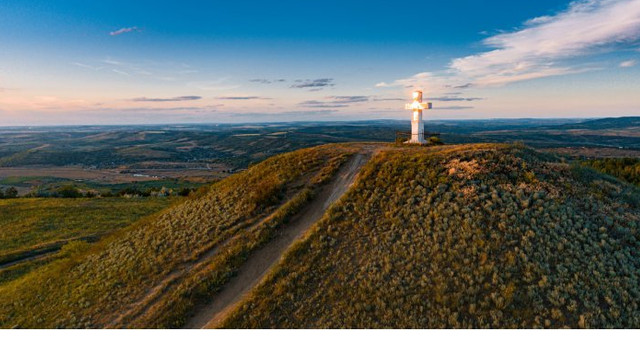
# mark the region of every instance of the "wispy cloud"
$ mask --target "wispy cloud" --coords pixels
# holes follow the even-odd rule
[[[330,87],[335,85],[332,78],[322,78],[313,80],[308,79],[304,80],[300,79],[297,80],[289,87],[294,88],[313,88],[317,89],[326,87]]]
[[[256,79],[250,79],[249,82],[264,84],[268,84],[285,82],[287,80],[285,79],[272,79],[258,78]]]
[[[336,103],[342,104],[357,103],[369,101],[369,96],[331,96],[327,98],[332,100],[335,104]]]
[[[619,64],[619,67],[626,68],[635,66],[637,62],[634,60],[626,60],[628,61],[624,61]]]
[[[469,97],[449,96],[444,96],[440,97],[430,97],[429,100],[434,101],[450,102],[461,101],[472,101],[483,100],[483,98],[475,97]]]
[[[392,101],[405,101],[408,99],[402,98],[396,97],[398,98],[374,98],[371,100],[377,102]]]
[[[82,68],[94,70],[100,70],[104,68],[102,67],[98,67],[81,63],[77,62],[72,62],[71,64]]]
[[[121,66],[126,64],[120,61],[115,60],[108,58],[101,61],[104,63],[110,65]]]
[[[321,110],[299,111],[289,111],[268,113],[268,112],[241,113],[230,113],[231,116],[236,117],[269,117],[274,118],[281,117],[298,117],[319,116],[332,114],[336,112],[336,110],[328,110]]]
[[[223,97],[218,97],[215,99],[224,100],[256,100],[258,99],[263,100],[267,100],[272,99],[267,97],[253,96],[221,96]]]
[[[123,34],[132,32],[136,32],[141,31],[135,26],[131,27],[127,27],[121,28],[117,30],[113,31],[108,34],[111,36],[117,36]]]
[[[368,96],[329,96],[325,98],[327,100],[311,100],[302,102],[297,105],[305,107],[322,108],[342,108],[347,107],[351,104],[356,103],[360,103],[369,101],[370,97]]]
[[[179,97],[163,98],[155,98],[141,97],[132,99],[132,101],[139,102],[171,102],[188,101],[199,100],[203,98],[200,96],[177,96]]]
[[[126,76],[130,76],[130,74],[124,71],[116,69],[112,69],[113,72],[118,74]]]
[[[439,107],[434,107],[434,110],[463,110],[472,109],[475,107],[471,106],[447,106],[441,107],[437,106]]]
[[[221,78],[216,80],[204,81],[198,81],[190,82],[185,85],[195,88],[206,91],[222,91],[235,89],[241,86],[238,85],[226,83],[230,79],[225,77],[226,78]]]
[[[341,108],[348,107],[348,105],[346,104],[341,104],[329,102],[320,101],[316,100],[308,100],[310,101],[305,101],[298,104],[298,105],[303,107],[322,108]]]
[[[578,61],[587,56],[636,46],[640,36],[640,0],[578,0],[570,3],[567,9],[556,14],[537,17],[526,21],[520,29],[488,37],[482,42],[492,50],[452,60],[447,69],[440,73],[419,73],[410,78],[397,80],[392,83],[378,83],[377,87],[392,86],[415,86],[429,82],[440,88],[465,88],[473,86],[495,86],[520,81],[590,71],[595,67],[582,64]]]
[[[215,112],[218,110],[213,106],[206,106],[204,107],[172,107],[166,108],[160,107],[156,108],[150,107],[143,107],[121,108],[105,108],[100,110],[126,111],[139,112]]]

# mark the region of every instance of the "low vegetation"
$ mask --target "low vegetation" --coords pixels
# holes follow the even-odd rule
[[[203,295],[212,293],[232,275],[235,267],[252,251],[270,239],[270,234],[303,203],[313,196],[315,187],[330,177],[354,150],[347,146],[324,146],[276,156],[201,190],[197,193],[159,213],[106,237],[90,248],[85,248],[78,244],[70,244],[64,248],[65,258],[46,265],[0,287],[0,327],[89,327],[125,326],[129,323],[142,327],[156,326],[160,327],[179,326]],[[176,274],[184,274],[180,289],[168,292],[149,312],[125,318],[122,324],[117,318],[143,304],[146,296],[165,279]],[[189,269],[209,252],[215,251],[218,247],[222,248],[199,267]],[[200,283],[199,277],[219,280]]]
[[[14,187],[9,187],[5,189],[1,188],[0,189],[0,199],[10,199],[18,197],[18,190]]]
[[[521,146],[480,145],[401,149],[397,148],[381,152],[363,169],[356,184],[325,216],[304,240],[294,245],[282,262],[244,304],[227,318],[222,326],[236,328],[638,328],[640,324],[640,190],[586,168],[561,163],[553,156],[540,154]]]
[[[605,158],[601,159],[586,160],[581,162],[584,166],[589,166],[595,169],[610,175],[615,176],[635,185],[640,186],[640,158]]]
[[[124,227],[147,215],[157,212],[170,204],[169,200],[161,198],[138,199],[36,199],[29,198],[0,200],[0,253],[24,249],[59,240],[78,239],[101,236],[116,229]]]
[[[54,252],[70,241],[93,241],[115,230],[126,226],[169,205],[170,201],[162,198],[136,199],[10,199],[0,200],[0,279],[0,283],[14,279],[59,256],[49,256],[45,259],[40,258],[11,266],[5,264]]]
[[[361,171],[355,184],[289,252],[263,283],[223,322],[224,327],[253,328],[561,328],[640,328],[640,189],[587,167],[567,164],[553,155],[538,153],[521,145],[472,145],[413,147],[398,146],[382,149]],[[0,327],[40,328],[181,327],[198,306],[209,302],[253,252],[272,239],[281,227],[316,195],[321,185],[328,181],[360,145],[327,145],[278,155],[191,194],[163,210],[127,227],[114,216],[127,216],[119,204],[170,201],[164,198],[44,199],[0,200],[0,228],[22,240],[8,240],[5,251],[22,250],[59,239],[54,236],[67,226],[66,237],[82,237],[110,221],[115,232],[90,245],[83,241],[66,242],[56,257],[21,264],[9,272],[0,272]],[[64,220],[54,217],[38,225],[37,219],[66,213]],[[19,230],[40,228],[38,237]],[[21,211],[34,217],[19,216]]]

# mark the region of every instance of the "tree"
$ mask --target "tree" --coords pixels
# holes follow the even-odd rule
[[[78,189],[71,185],[66,185],[57,191],[60,197],[67,198],[77,198],[82,196],[82,195]]]
[[[443,143],[439,137],[435,136],[431,136],[430,138],[429,136],[428,143],[430,145],[442,145]]]
[[[9,199],[12,198],[17,198],[18,196],[18,192],[16,188],[15,187],[11,187],[7,189],[6,189],[4,193],[4,197]]]

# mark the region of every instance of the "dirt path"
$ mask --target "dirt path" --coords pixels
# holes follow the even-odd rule
[[[360,169],[371,157],[372,149],[364,148],[363,152],[355,155],[348,163],[343,166],[329,183],[322,188],[321,192],[290,221],[280,231],[276,238],[250,256],[240,268],[236,276],[214,297],[212,302],[198,310],[194,316],[187,323],[184,328],[215,328],[265,276],[268,272],[277,262],[294,241],[302,236],[311,226],[317,222],[331,205],[342,196],[353,183]]]

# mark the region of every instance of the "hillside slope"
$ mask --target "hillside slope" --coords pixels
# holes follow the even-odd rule
[[[328,181],[348,158],[357,151],[357,146],[332,145],[301,150],[273,157],[241,173],[229,177],[204,189],[197,195],[107,237],[89,249],[67,249],[70,253],[67,259],[54,262],[17,280],[0,286],[0,326],[37,328],[48,327],[178,327],[183,325],[190,311],[199,303],[218,291],[233,275],[250,254],[272,239],[275,231],[317,193],[318,188]]]
[[[382,151],[364,167],[357,182],[305,238],[294,246],[277,267],[243,304],[222,323],[222,327],[243,328],[445,328],[615,327],[636,328],[640,326],[640,192],[635,187],[594,171],[557,162],[556,158],[521,147],[479,144],[430,148],[400,148]]]

